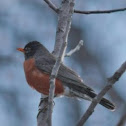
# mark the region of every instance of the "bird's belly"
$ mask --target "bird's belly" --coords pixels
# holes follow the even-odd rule
[[[49,75],[41,72],[41,71],[34,67],[33,69],[30,69],[26,71],[24,68],[25,72],[26,79],[28,83],[31,87],[35,89],[39,92],[45,95],[48,95],[49,93],[49,86],[50,88],[49,79]],[[64,89],[61,81],[57,79],[56,80],[55,86],[56,85],[55,91],[55,95],[59,95],[64,93]]]

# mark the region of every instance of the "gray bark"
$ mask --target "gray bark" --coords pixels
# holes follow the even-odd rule
[[[60,65],[63,60],[67,44],[68,36],[71,26],[72,17],[74,9],[74,0],[63,0],[61,6],[61,7],[58,12],[58,24],[56,34],[56,38],[55,45],[53,53],[53,55],[57,57],[57,59],[52,71],[50,78],[50,84],[49,97],[48,101],[49,102],[45,101],[40,104],[40,111],[37,118],[37,126],[52,126],[52,118],[53,104],[53,100],[55,88],[55,79],[57,75]],[[44,112],[42,111],[44,106],[45,106],[48,105],[47,110],[46,108]]]

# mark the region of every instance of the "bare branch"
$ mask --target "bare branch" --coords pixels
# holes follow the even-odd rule
[[[115,82],[119,80],[119,79],[125,71],[126,69],[126,60],[121,66],[114,74],[110,79],[109,77],[107,84],[103,89],[97,96],[97,97],[94,98],[91,104],[81,119],[77,125],[78,126],[83,126],[83,125],[89,117],[94,111],[94,109],[98,103],[99,103],[102,98],[107,92],[109,90],[112,88],[113,84],[115,84]]]
[[[48,101],[48,99],[46,98],[41,98],[39,106],[39,111],[37,117],[37,126],[48,126],[47,123],[47,115],[46,117],[47,113]],[[43,97],[42,95],[41,97]]]
[[[120,119],[117,125],[118,126],[124,126],[126,122],[126,113],[124,113]],[[125,109],[124,110],[125,112]]]
[[[68,52],[65,56],[66,57],[70,57],[71,55],[79,50],[80,50],[81,46],[83,46],[83,40],[80,40],[77,46],[73,49]]]
[[[70,2],[73,1],[75,0],[63,0],[61,8],[59,10],[58,21],[58,25],[56,33],[56,38],[53,54],[57,57],[58,57],[61,47],[61,45],[65,42],[67,42],[68,35],[70,27],[71,27],[71,17],[73,13],[73,9],[70,7],[72,5],[73,7],[74,5],[75,4]],[[68,3],[71,3],[71,5],[70,4]],[[65,37],[66,35],[67,37]]]
[[[51,9],[53,9],[57,14],[58,12],[58,8],[49,0],[44,0],[48,5]]]
[[[51,126],[52,124],[52,117],[53,105],[53,101],[55,89],[55,81],[59,68],[62,61],[64,55],[63,54],[65,47],[66,49],[66,44],[64,43],[63,42],[64,46],[63,44],[60,52],[60,55],[57,59],[55,64],[52,70],[52,72],[50,78],[50,87],[49,91],[48,106],[48,126]]]
[[[56,39],[53,55],[55,55],[55,57],[57,57],[56,63],[55,64],[52,70],[52,72],[50,78],[50,85],[49,94],[48,103],[47,102],[44,104],[48,104],[48,108],[45,112],[47,114],[43,114],[40,110],[38,118],[39,121],[41,118],[41,121],[38,126],[42,126],[43,123],[44,125],[45,126],[45,125],[42,121],[46,122],[46,126],[51,126],[52,124],[52,116],[53,106],[53,102],[55,87],[55,81],[60,65],[63,60],[67,44],[68,35],[71,27],[71,22],[72,18],[71,20],[74,10],[73,12],[74,4],[74,0],[63,0],[62,3],[61,8],[59,10],[58,20],[58,24],[56,34]],[[43,107],[43,105],[41,108],[42,111]],[[48,0],[43,0],[46,1]],[[45,117],[43,117],[44,115]],[[48,1],[49,3],[49,0]],[[44,121],[43,119],[44,118]]]
[[[52,72],[50,78],[50,84],[49,95],[48,104],[49,102],[48,109],[48,126],[51,126],[52,124],[52,117],[53,105],[53,101],[55,89],[55,81],[60,65],[63,60],[67,44],[68,35],[71,27],[71,23],[73,11],[74,5],[74,0],[63,0],[62,3],[61,9],[60,10],[58,26],[57,30],[55,47],[54,52],[58,52],[59,53],[55,55],[57,58],[56,62],[52,70]],[[62,33],[61,31],[62,29]],[[58,47],[57,45],[58,43]],[[59,49],[60,47],[60,51]]]
[[[120,8],[122,9],[118,9],[108,10],[102,10],[88,11],[84,11],[78,10],[74,10],[74,13],[84,14],[88,15],[89,14],[105,14],[118,12],[122,11],[126,11],[126,8]]]

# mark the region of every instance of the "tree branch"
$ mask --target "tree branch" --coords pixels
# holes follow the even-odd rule
[[[48,106],[48,126],[52,126],[52,119],[53,105],[53,101],[55,89],[55,80],[58,73],[59,68],[62,61],[64,55],[63,54],[64,50],[66,47],[66,43],[63,43],[60,53],[60,55],[57,59],[55,64],[52,70],[52,72],[50,78],[50,87],[49,91]]]
[[[61,47],[61,45],[65,42],[67,42],[68,35],[71,25],[71,17],[73,13],[73,9],[71,8],[70,10],[70,2],[73,7],[74,6],[74,2],[72,4],[71,1],[73,1],[75,0],[63,0],[62,3],[62,5],[60,9],[59,8],[58,23],[56,34],[55,44],[53,54],[57,57],[58,57]],[[66,37],[66,38],[63,37],[67,36]]]
[[[50,84],[49,95],[48,104],[49,102],[48,109],[48,126],[52,126],[52,117],[53,105],[53,101],[55,89],[55,80],[58,73],[59,68],[62,61],[63,61],[66,48],[67,44],[68,35],[71,27],[71,23],[73,11],[74,5],[74,0],[63,0],[62,3],[62,4],[59,15],[59,19],[58,26],[57,30],[56,39],[55,45],[54,52],[57,52],[56,54],[54,53],[54,54],[57,58],[56,62],[52,70],[52,72],[50,78]]]
[[[91,104],[81,119],[77,125],[78,126],[83,126],[83,125],[89,117],[90,115],[91,117],[91,115],[94,111],[94,109],[98,103],[99,103],[102,98],[107,92],[109,90],[110,90],[115,83],[115,82],[119,80],[119,79],[125,71],[126,69],[126,60],[121,66],[114,74],[110,79],[109,77],[107,84],[103,89],[93,100]]]
[[[118,9],[108,10],[102,10],[88,11],[84,11],[78,10],[74,10],[74,13],[84,14],[88,15],[89,14],[105,14],[118,12],[122,11],[126,11],[126,8],[120,8],[122,9]]]
[[[117,125],[118,126],[124,126],[126,122],[126,113],[124,113],[123,114],[120,119]],[[125,112],[126,107],[125,106],[124,112]]]
[[[49,0],[44,0],[52,10],[54,10],[57,14],[58,12],[58,8]]]
[[[83,40],[80,40],[78,44],[75,48],[71,50],[67,53],[66,52],[65,57],[69,57],[74,53],[79,50],[80,50],[81,46],[83,46]]]
[[[44,96],[41,96],[39,107],[39,111],[37,117],[37,126],[48,126],[47,123],[47,111],[48,101],[48,97],[46,98],[41,98]]]
[[[68,35],[71,27],[71,23],[74,7],[74,0],[63,0],[62,3],[61,7],[58,12],[58,24],[56,34],[56,38],[55,45],[53,53],[54,56],[57,57],[56,63],[55,64],[52,70],[52,72],[50,78],[50,87],[49,94],[48,103],[47,102],[47,100],[45,104],[47,104],[48,104],[48,108],[44,113],[43,115],[42,111],[39,112],[38,119],[37,117],[39,124],[38,122],[38,126],[51,126],[52,124],[52,118],[53,104],[53,100],[55,88],[55,79],[57,75],[60,65],[63,60],[67,44]],[[41,111],[43,109],[43,105],[42,104]],[[41,121],[41,122],[39,121],[40,119]],[[41,102],[40,105],[41,107]],[[43,119],[44,117],[44,121]],[[43,123],[44,122],[46,123]],[[43,124],[45,125],[42,125]]]

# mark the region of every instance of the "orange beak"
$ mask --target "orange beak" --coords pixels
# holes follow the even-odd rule
[[[22,48],[17,48],[17,50],[24,53],[26,51]]]

